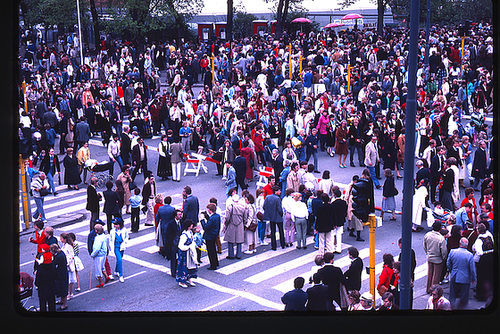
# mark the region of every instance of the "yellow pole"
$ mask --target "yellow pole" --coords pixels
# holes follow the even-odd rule
[[[212,77],[212,83],[214,86],[215,82],[215,78],[214,65],[214,57],[213,53],[211,57],[211,61]]]
[[[29,228],[29,221],[30,215],[28,209],[29,202],[28,201],[28,197],[26,179],[25,166],[25,162],[21,155],[19,155],[19,162],[21,177],[22,195],[21,193],[22,198],[23,208],[23,218],[26,230],[27,229]]]
[[[26,84],[25,80],[23,80],[22,85],[23,91],[24,103],[24,107],[26,112],[29,113],[27,104],[26,89]]]
[[[348,73],[347,84],[347,89],[349,93],[350,91],[350,83],[351,79],[350,81],[351,75],[351,68],[350,64],[348,64],[347,69]]]
[[[462,60],[464,56],[464,48],[465,36],[462,36],[461,39],[461,73],[463,70],[463,62]]]
[[[291,55],[291,43],[289,43],[289,70],[289,77],[291,80],[292,76],[292,70]]]
[[[301,79],[302,80],[303,78],[302,67],[302,63],[303,59],[302,54],[300,54],[299,59],[299,71]]]
[[[374,214],[370,214],[367,222],[362,224],[369,227],[369,241],[370,259],[369,263],[370,285],[370,292],[375,300],[375,236],[376,222],[376,218]]]

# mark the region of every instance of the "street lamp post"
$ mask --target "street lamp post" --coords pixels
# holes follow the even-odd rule
[[[411,287],[410,283],[411,271],[411,248],[412,206],[414,183],[414,159],[413,154],[406,154],[404,158],[404,180],[403,197],[402,220],[402,236],[401,259],[401,288],[400,309],[405,310],[411,309]],[[417,54],[417,48],[419,32],[419,20],[420,0],[411,0],[410,23],[409,55],[408,64],[408,92],[405,123],[405,127],[410,134],[405,137],[405,152],[414,152],[415,148],[415,137],[412,130],[415,129],[416,117],[416,77],[418,61]]]
[[[79,0],[76,1],[77,5],[77,9],[78,23],[79,37],[78,35],[80,54],[80,65],[82,65],[84,64],[83,60],[83,56],[82,39],[81,26],[80,11],[80,7]]]

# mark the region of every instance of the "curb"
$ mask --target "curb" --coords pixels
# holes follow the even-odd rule
[[[83,221],[87,217],[85,213],[68,213],[56,217],[49,220],[45,225],[45,227],[50,226],[54,228],[62,227]],[[28,235],[34,232],[34,228],[30,227],[19,232],[19,236],[23,236]]]

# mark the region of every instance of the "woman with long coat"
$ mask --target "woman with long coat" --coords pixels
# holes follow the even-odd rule
[[[335,152],[338,156],[339,162],[339,167],[342,168],[346,168],[345,161],[347,157],[348,151],[348,145],[347,140],[348,136],[347,121],[343,120],[340,125],[341,126],[337,127],[335,135],[336,139],[335,146]],[[342,158],[343,155],[343,160]]]
[[[130,214],[130,203],[131,191],[129,186],[132,181],[132,179],[130,175],[130,168],[128,165],[124,165],[121,170],[123,172],[119,174],[117,178],[117,181],[121,181],[123,188],[124,191],[123,202],[126,207],[126,214]]]
[[[391,132],[383,147],[382,151],[384,164],[384,169],[389,169],[392,171],[396,170],[397,176],[398,178],[402,178],[397,167],[397,145],[395,136],[395,132]]]
[[[412,231],[416,232],[424,229],[421,227],[422,219],[422,213],[426,206],[426,197],[428,196],[427,183],[426,179],[421,179],[414,194],[413,199],[413,207],[412,211],[413,215],[412,220],[413,225],[412,227]]]
[[[40,312],[46,312],[47,310],[50,312],[55,312],[55,300],[56,286],[55,282],[56,278],[55,269],[52,257],[50,252],[50,246],[46,244],[41,244],[41,248],[43,249],[43,253],[40,253],[41,257],[37,258],[38,263],[37,270],[34,283],[38,289],[38,295],[40,303]],[[49,255],[47,256],[43,255],[44,253]]]
[[[228,242],[228,259],[241,258],[241,248],[244,241],[244,223],[247,222],[249,213],[246,205],[238,202],[239,199],[237,195],[234,195],[230,198],[233,202],[226,207],[226,213],[223,231],[225,232],[224,240]],[[234,244],[236,244],[236,255],[235,257],[234,250]]]
[[[168,140],[168,135],[162,134],[160,143],[158,147],[159,156],[157,172],[157,176],[161,177],[163,180],[167,180],[172,174],[172,168],[170,158],[170,144]]]
[[[60,301],[61,305],[60,309],[63,310],[67,309],[67,300],[69,285],[69,278],[67,268],[67,262],[65,253],[59,248],[58,244],[53,244],[50,246],[50,250],[53,256],[53,263],[55,267],[55,283],[56,287],[55,291],[57,297],[60,297]]]
[[[223,178],[224,180],[227,176],[228,169],[226,166],[226,162],[234,162],[235,156],[234,150],[231,145],[230,139],[226,139],[224,143],[224,146],[221,148],[222,152],[222,159],[221,163],[224,167],[223,168]]]
[[[73,154],[73,148],[67,148],[66,155],[63,160],[63,165],[65,169],[64,178],[64,182],[68,187],[69,189],[73,189],[78,190],[78,185],[81,181],[78,161],[76,155]]]
[[[241,150],[241,156],[245,158],[246,160],[246,170],[245,174],[246,184],[253,179],[253,166],[251,165],[255,165],[254,162],[254,155],[253,151],[249,146],[249,142],[244,140],[243,145],[243,146]]]

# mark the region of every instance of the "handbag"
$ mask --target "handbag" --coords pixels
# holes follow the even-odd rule
[[[135,182],[130,182],[129,185],[129,190],[133,190],[138,187],[137,186],[135,183]]]
[[[264,214],[263,213],[259,211],[258,213],[257,211],[256,217],[259,221],[263,221],[264,217]]]
[[[258,224],[254,222],[251,222],[249,226],[248,225],[247,230],[252,231],[250,232],[255,232],[257,228]]]
[[[76,271],[81,272],[84,268],[84,266],[82,261],[77,255],[76,257],[75,255],[74,260]]]
[[[50,193],[48,189],[46,188],[41,188],[39,192],[40,196],[45,197],[43,196],[47,196]]]

